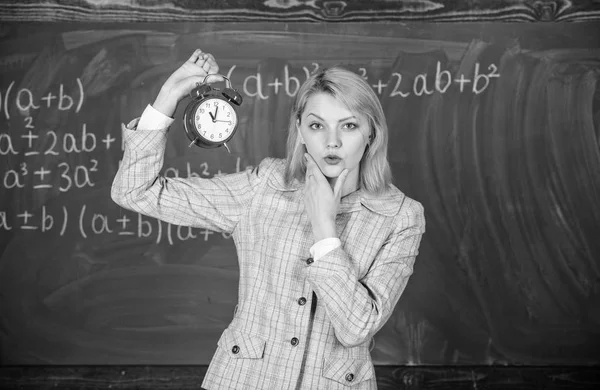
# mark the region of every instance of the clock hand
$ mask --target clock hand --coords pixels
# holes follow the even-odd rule
[[[217,121],[216,120],[219,107],[218,105],[215,110],[214,116],[212,116],[213,122]]]
[[[215,122],[215,118],[211,112],[209,110],[209,114],[213,122]]]

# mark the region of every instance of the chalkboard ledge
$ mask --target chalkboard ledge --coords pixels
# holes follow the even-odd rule
[[[379,390],[420,389],[595,389],[600,385],[600,366],[375,366]],[[0,388],[5,389],[101,389],[198,389],[207,370],[206,365],[124,366],[55,366],[0,366]]]

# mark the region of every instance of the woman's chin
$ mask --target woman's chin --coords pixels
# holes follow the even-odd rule
[[[342,166],[334,165],[336,166],[328,165],[326,166],[321,168],[321,170],[325,177],[332,179],[336,178],[340,175],[344,168]]]

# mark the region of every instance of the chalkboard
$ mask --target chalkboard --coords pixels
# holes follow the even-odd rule
[[[315,69],[341,63],[366,78],[381,99],[390,128],[390,156],[395,184],[426,207],[427,229],[412,278],[393,315],[375,339],[372,351],[374,364],[600,364],[600,92],[600,23],[550,24],[449,23],[354,23],[325,25],[306,23],[91,24],[47,23],[3,26],[0,52],[0,362],[4,364],[208,364],[220,334],[232,318],[237,299],[238,264],[232,239],[217,233],[167,224],[120,208],[110,200],[110,186],[122,154],[120,123],[127,123],[152,102],[165,78],[198,46],[216,56],[223,72],[243,94],[240,129],[227,150],[189,148],[180,120],[186,102],[181,103],[168,141],[164,173],[168,176],[212,176],[242,170],[268,156],[283,157],[287,114],[298,85]]]

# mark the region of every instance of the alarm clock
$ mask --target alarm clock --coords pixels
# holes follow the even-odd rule
[[[192,100],[185,109],[183,121],[184,128],[188,138],[191,142],[188,147],[194,145],[206,148],[215,148],[224,145],[229,152],[229,148],[226,143],[234,136],[238,125],[238,117],[236,109],[242,102],[242,97],[232,86],[230,80],[222,75],[207,75],[201,84],[197,82],[195,88],[190,93]],[[206,83],[207,76],[220,76],[226,83],[226,88],[220,89],[212,87]]]

